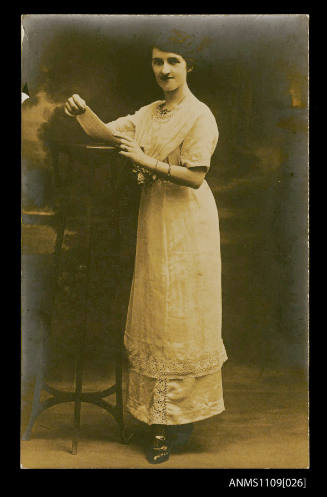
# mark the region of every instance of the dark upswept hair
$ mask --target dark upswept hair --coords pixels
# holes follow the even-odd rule
[[[194,35],[178,29],[172,29],[167,32],[160,32],[152,37],[151,42],[151,49],[157,48],[163,51],[175,53],[183,57],[186,62],[188,70],[196,66],[200,51],[207,46],[209,40],[206,36],[200,40]]]

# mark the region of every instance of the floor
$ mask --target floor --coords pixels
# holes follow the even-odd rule
[[[135,433],[128,445],[121,444],[116,423],[106,411],[89,404],[82,404],[81,435],[77,455],[71,455],[73,408],[71,403],[57,405],[43,412],[39,417],[34,426],[31,440],[21,442],[21,467],[26,469],[39,468],[45,469],[120,468],[252,468],[309,468],[308,429],[308,392],[307,381],[303,372],[285,370],[281,371],[263,370],[248,366],[235,366],[230,361],[224,365],[223,374],[225,410],[222,414],[196,423],[192,437],[183,453],[173,454],[168,461],[158,466],[149,465],[144,455],[144,426],[126,413],[126,422],[128,430]],[[27,422],[28,412],[26,398],[22,412],[22,425]],[[88,390],[104,387],[98,381],[86,386]],[[69,387],[63,383],[59,386],[64,389]]]

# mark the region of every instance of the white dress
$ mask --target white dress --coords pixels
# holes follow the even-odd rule
[[[206,181],[197,189],[178,185],[165,180],[157,179],[152,183],[143,185],[139,210],[135,264],[124,337],[129,363],[127,407],[136,418],[148,424],[182,424],[197,421],[218,414],[224,410],[221,373],[221,366],[227,358],[221,335],[222,310],[221,305],[221,263],[218,213],[214,197]],[[160,119],[156,110],[162,101],[155,102],[142,108],[133,115],[120,118],[107,124],[113,131],[133,137],[144,149],[145,153],[157,159],[186,167],[204,166],[208,170],[210,166],[210,159],[218,141],[218,131],[215,119],[208,107],[190,93],[165,121]]]

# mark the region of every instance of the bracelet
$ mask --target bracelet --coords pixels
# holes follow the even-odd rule
[[[172,164],[168,163],[168,168],[167,177],[170,177],[171,175],[171,165]],[[157,158],[155,165],[155,171],[157,171],[158,165],[159,160]]]

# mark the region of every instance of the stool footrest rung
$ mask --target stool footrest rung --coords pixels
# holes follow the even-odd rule
[[[35,410],[25,431],[22,437],[22,440],[29,440],[33,426],[37,418],[41,413],[49,408],[61,403],[70,402],[76,402],[76,392],[64,391],[51,387],[48,385],[44,385],[43,389],[53,396],[39,403],[39,404]],[[93,392],[82,392],[80,395],[80,402],[90,403],[102,408],[112,415],[119,425],[121,425],[121,416],[120,407],[112,405],[103,399],[117,392],[117,385],[115,384],[105,390]]]

